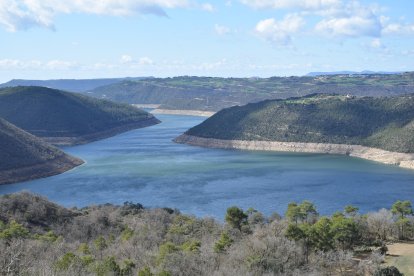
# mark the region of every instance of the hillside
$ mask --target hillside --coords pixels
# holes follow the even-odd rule
[[[68,91],[75,92],[85,92],[94,89],[98,87],[112,84],[127,80],[138,80],[143,78],[138,77],[136,78],[116,78],[94,79],[66,79],[44,80],[34,80],[14,79],[5,83],[0,84],[0,88],[8,87],[25,86],[39,86]]]
[[[387,75],[383,74],[355,75],[342,75],[320,76],[258,78],[228,78],[194,77],[154,78],[135,81],[126,81],[97,88],[89,92],[89,96],[133,104],[161,104],[160,109],[196,110],[209,111],[218,111],[223,108],[271,99],[283,99],[317,93],[335,94],[363,96],[388,96],[405,94],[414,92],[414,72]]]
[[[73,168],[83,163],[82,160],[70,156],[55,147],[49,145],[40,139],[16,127],[4,120],[0,118],[0,184],[5,184],[29,180],[58,174]]]
[[[300,98],[293,98],[285,100],[270,100],[243,106],[234,107],[222,110],[199,125],[194,127],[187,131],[185,135],[226,140],[263,141],[319,143],[359,145],[376,148],[392,152],[407,153],[414,153],[414,95],[375,98],[371,97],[352,97],[332,95],[322,95],[318,94]]]
[[[383,262],[387,249],[387,243],[414,238],[412,226],[400,232],[401,221],[414,219],[411,213],[400,216],[395,207],[403,205],[412,210],[410,201],[397,201],[389,211],[385,209],[360,215],[357,207],[349,206],[331,216],[319,216],[316,206],[307,200],[301,203],[291,202],[284,217],[276,213],[268,218],[253,207],[245,211],[235,206],[228,208],[224,215],[226,223],[210,218],[199,218],[168,208],[147,209],[138,203],[126,202],[120,206],[110,204],[68,209],[51,202],[40,196],[23,192],[0,196],[0,264],[0,275],[7,275],[157,275],[161,276],[204,275],[401,275],[396,267],[387,267]],[[387,256],[394,259],[400,256]]]
[[[137,128],[153,125],[160,122],[153,115],[126,104],[115,103],[105,100],[100,100],[77,94],[41,87],[16,87],[0,89],[0,116],[19,127],[30,133],[43,138],[55,144],[80,144],[112,136],[116,134]]]

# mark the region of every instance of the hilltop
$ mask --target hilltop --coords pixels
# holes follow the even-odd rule
[[[133,104],[160,104],[160,109],[192,110],[211,111],[215,112],[228,107],[271,99],[283,99],[317,93],[364,96],[387,96],[400,95],[414,92],[414,72],[387,75],[383,74],[351,75],[307,76],[301,77],[242,78],[192,77],[188,76],[169,78],[155,78],[132,81],[125,81],[97,88],[89,92],[89,96]]]
[[[160,123],[153,115],[126,104],[115,103],[105,100],[101,100],[81,95],[43,87],[14,87],[8,88],[0,89],[0,116],[24,130],[55,144],[80,144],[112,136],[116,134],[137,128],[149,126]]]
[[[271,100],[225,109],[217,113],[199,125],[192,128],[184,134],[188,136],[212,139],[236,141],[253,141],[295,143],[313,143],[317,153],[318,146],[322,152],[332,150],[336,153],[352,154],[352,148],[346,147],[339,148],[334,145],[357,145],[405,154],[414,154],[414,95],[375,98],[371,97],[355,97],[332,95],[322,95],[318,94],[300,98],[292,98],[285,100]],[[306,145],[300,144],[296,151],[307,151]],[[179,142],[190,142],[184,136],[175,140]],[[321,143],[332,145],[330,149],[322,149]],[[399,157],[412,159],[411,155],[398,155]],[[290,144],[283,144],[279,146],[294,146]],[[364,147],[358,150],[366,150]]]
[[[0,118],[0,184],[5,184],[29,180],[58,174],[73,168],[83,163],[83,161],[68,155],[38,138],[22,130]]]
[[[137,80],[145,78],[143,77],[138,77],[134,78],[114,78],[92,79],[65,79],[43,80],[32,80],[18,79],[14,79],[2,84],[0,84],[0,88],[8,87],[25,86],[39,86],[68,91],[75,92],[85,92],[94,89],[98,87],[112,84],[127,80]]]
[[[394,72],[380,71],[376,71],[364,70],[364,71],[357,72],[359,71],[343,71],[323,72],[310,72],[305,76],[318,76],[337,75],[388,75],[399,74],[402,72]]]

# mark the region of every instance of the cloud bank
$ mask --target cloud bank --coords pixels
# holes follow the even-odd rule
[[[96,0],[0,0],[0,24],[7,30],[13,32],[28,29],[35,26],[39,27],[54,28],[53,21],[55,16],[62,14],[81,13],[114,16],[129,16],[139,14],[150,14],[158,16],[167,16],[165,9],[171,9],[175,8],[186,7],[190,5],[189,0]]]
[[[379,38],[386,35],[414,35],[414,24],[390,22],[389,18],[383,15],[385,9],[376,4],[363,4],[359,1],[355,0],[238,0],[243,4],[256,9],[264,9],[287,10],[290,12],[281,20],[274,18],[265,19],[258,22],[255,29],[256,34],[271,43],[279,46],[287,45],[291,43],[293,36],[302,32],[308,35],[316,35],[341,39],[369,37],[374,38]],[[305,20],[308,16],[311,18],[310,22],[316,22],[311,26],[305,26]]]

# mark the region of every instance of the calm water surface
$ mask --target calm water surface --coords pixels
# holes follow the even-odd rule
[[[87,164],[61,175],[23,183],[0,186],[0,194],[10,193],[22,190],[28,190],[46,196],[51,200],[69,207],[103,203],[111,203],[120,204],[126,201],[138,202],[148,207],[166,207],[179,208],[182,212],[203,216],[212,216],[222,219],[227,207],[235,205],[245,208],[253,207],[268,215],[275,211],[283,214],[289,201],[301,201],[305,199],[313,201],[321,213],[328,214],[341,209],[348,204],[358,205],[363,212],[389,207],[397,199],[414,200],[414,172],[359,159],[330,155],[258,152],[210,149],[175,144],[171,140],[189,128],[201,122],[204,118],[184,116],[158,115],[157,117],[164,122],[156,126],[132,131],[104,140],[85,145],[67,148],[66,151],[87,161]]]

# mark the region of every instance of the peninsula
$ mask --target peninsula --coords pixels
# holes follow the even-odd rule
[[[280,100],[272,100],[224,109],[197,126],[193,127],[184,134],[176,138],[174,142],[208,147],[253,150],[261,150],[295,152],[305,152],[335,154],[343,154],[408,168],[414,169],[414,96],[410,95],[391,97],[360,97],[316,94],[310,96]]]
[[[0,89],[0,116],[18,127],[55,145],[69,145],[82,144],[101,139],[110,137],[120,133],[134,129],[158,124],[160,121],[149,113],[127,104],[115,103],[107,100],[97,99],[82,95],[43,87],[16,87]]]
[[[84,163],[82,160],[71,156],[56,148],[48,144],[41,139],[34,136],[22,130],[0,118],[0,184],[7,184],[35,179],[54,175],[62,173]]]

